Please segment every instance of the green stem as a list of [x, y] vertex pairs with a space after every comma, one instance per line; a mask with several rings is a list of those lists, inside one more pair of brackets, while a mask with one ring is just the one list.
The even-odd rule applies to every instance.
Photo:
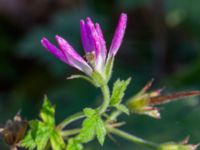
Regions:
[[62, 133], [60, 134], [64, 137], [66, 137], [74, 135], [79, 133], [80, 131], [80, 129], [78, 128], [76, 129], [72, 129], [60, 132]]
[[57, 128], [61, 130], [66, 127], [66, 126], [72, 122], [73, 122], [86, 116], [84, 114], [83, 112], [78, 112], [80, 113], [77, 113], [68, 117], [63, 121], [59, 124]]
[[115, 128], [108, 128], [108, 131], [119, 136], [132, 142], [138, 144], [145, 146], [151, 149], [156, 149], [158, 148], [158, 144], [153, 143], [140, 138], [125, 132]]
[[103, 103], [100, 108], [99, 110], [99, 114], [101, 114], [105, 112], [109, 105], [110, 101], [110, 94], [109, 87], [107, 85], [103, 85], [102, 87], [101, 85], [101, 89], [103, 96]]
[[[104, 113], [109, 105], [110, 96], [110, 92], [108, 87], [107, 85], [103, 85], [101, 88], [101, 90], [103, 94], [104, 100], [102, 105], [99, 110], [99, 114], [100, 114]], [[79, 112], [81, 113], [77, 113], [73, 115], [68, 117], [57, 126], [57, 128], [61, 130], [66, 127], [66, 126], [72, 122], [73, 122], [84, 117], [85, 117], [85, 116], [83, 112]]]
[[122, 112], [118, 110], [117, 110], [113, 112], [112, 113], [107, 120], [107, 122], [112, 121], [116, 121], [117, 117], [122, 114]]

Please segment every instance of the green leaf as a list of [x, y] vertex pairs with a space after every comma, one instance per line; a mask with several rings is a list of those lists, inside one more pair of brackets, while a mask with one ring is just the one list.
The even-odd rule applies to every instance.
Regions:
[[128, 115], [130, 114], [129, 111], [129, 110], [126, 106], [122, 104], [119, 104], [114, 107], [116, 108], [122, 112], [123, 112]]
[[64, 141], [62, 137], [59, 133], [58, 131], [54, 130], [51, 135], [50, 142], [51, 140], [51, 145], [53, 150], [61, 150], [65, 149], [65, 145]]
[[50, 102], [47, 97], [47, 96], [44, 97], [44, 101], [40, 114], [40, 116], [43, 121], [44, 122], [50, 125], [54, 125], [55, 123], [55, 118], [54, 120], [55, 116], [55, 109], [54, 107]]
[[78, 138], [82, 143], [86, 143], [94, 139], [95, 135], [96, 135], [98, 140], [101, 145], [103, 145], [106, 134], [106, 131], [104, 123], [99, 115], [95, 110], [90, 108], [86, 108], [85, 110], [84, 108], [84, 112], [87, 117], [83, 122], [82, 127], [82, 128], [79, 135], [78, 134]]
[[28, 133], [22, 142], [22, 147], [28, 148], [31, 149], [37, 148], [37, 150], [43, 150], [47, 145], [52, 132], [53, 128], [49, 126], [44, 123], [37, 120], [34, 120], [30, 122], [30, 131], [29, 129]]
[[109, 81], [112, 75], [113, 66], [114, 62], [114, 57], [110, 58], [107, 62], [105, 66], [105, 70], [104, 70], [107, 81]]
[[30, 150], [33, 150], [36, 146], [36, 144], [32, 136], [32, 135], [31, 131], [28, 131], [28, 132], [24, 139], [21, 141], [20, 146]]
[[86, 108], [82, 111], [84, 111], [84, 113], [87, 117], [91, 117], [92, 115], [96, 114], [96, 111], [94, 109], [88, 108]]
[[96, 132], [97, 138], [100, 144], [103, 145], [105, 139], [106, 133], [106, 129], [104, 123], [100, 117], [101, 116], [99, 116], [96, 121]]
[[71, 140], [70, 138], [68, 142], [67, 149], [65, 150], [83, 150], [83, 146], [77, 139], [73, 138], [71, 138]]
[[79, 138], [81, 142], [86, 143], [92, 140], [93, 140], [93, 139], [95, 136], [95, 128], [97, 116], [96, 114], [94, 115], [93, 115], [90, 117], [86, 118], [83, 122], [81, 130], [79, 136], [78, 134], [78, 138]]
[[110, 104], [111, 105], [113, 106], [121, 103], [123, 96], [124, 98], [124, 93], [127, 87], [131, 80], [131, 78], [128, 78], [126, 81], [122, 80], [121, 82], [119, 78], [114, 84], [112, 93], [111, 97]]

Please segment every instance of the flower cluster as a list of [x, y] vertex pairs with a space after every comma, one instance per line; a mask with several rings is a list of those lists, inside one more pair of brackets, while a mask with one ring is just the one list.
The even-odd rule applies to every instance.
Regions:
[[85, 21], [83, 20], [80, 21], [80, 27], [81, 37], [83, 48], [85, 52], [85, 58], [80, 56], [68, 42], [60, 36], [56, 35], [55, 38], [58, 44], [59, 48], [58, 48], [50, 42], [49, 42], [47, 38], [42, 38], [41, 42], [44, 47], [51, 53], [59, 59], [65, 63], [71, 66], [76, 68], [81, 71], [90, 76], [95, 71], [99, 72], [102, 76], [104, 73], [105, 66], [109, 59], [113, 58], [116, 54], [122, 42], [124, 35], [126, 27], [127, 21], [127, 16], [124, 12], [120, 16], [118, 24], [115, 32], [113, 37], [109, 52], [107, 55], [107, 51], [106, 44], [103, 34], [103, 33], [99, 24], [92, 21], [91, 18], [87, 17]]

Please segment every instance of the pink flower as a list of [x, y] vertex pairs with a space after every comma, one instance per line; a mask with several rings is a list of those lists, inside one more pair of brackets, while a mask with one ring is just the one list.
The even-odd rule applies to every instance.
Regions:
[[106, 61], [106, 56], [108, 60], [115, 56], [122, 42], [126, 27], [127, 21], [127, 15], [124, 13], [122, 13], [119, 20], [110, 48], [108, 55], [107, 54], [106, 42], [105, 42], [101, 28], [99, 24], [97, 23], [94, 24], [88, 16], [85, 21], [83, 20], [80, 21], [80, 27], [81, 37], [83, 48], [86, 54], [85, 59], [78, 54], [74, 49], [66, 40], [56, 34], [55, 38], [58, 44], [59, 48], [56, 47], [56, 46], [49, 42], [47, 38], [43, 37], [41, 41], [42, 45], [51, 53], [59, 59], [65, 63], [71, 66], [76, 68], [81, 71], [87, 74], [87, 75], [91, 75], [93, 71], [98, 71], [99, 73], [103, 73], [104, 68]]

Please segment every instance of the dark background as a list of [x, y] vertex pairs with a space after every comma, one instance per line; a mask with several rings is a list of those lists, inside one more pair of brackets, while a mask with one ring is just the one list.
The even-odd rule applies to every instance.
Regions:
[[[8, 118], [12, 118], [20, 109], [22, 112], [22, 116], [28, 119], [36, 118], [41, 105], [44, 94], [47, 94], [49, 98], [56, 106], [57, 111], [56, 115], [58, 123], [68, 115], [79, 111], [86, 106], [95, 107], [100, 104], [100, 91], [84, 81], [80, 80], [67, 81], [66, 77], [79, 72], [56, 59], [41, 46], [40, 40], [44, 35], [53, 41], [54, 35], [58, 34], [64, 37], [83, 55], [83, 51], [80, 43], [79, 20], [88, 16], [92, 17], [94, 21], [99, 22], [102, 26], [107, 43], [108, 49], [116, 26], [118, 18], [121, 12], [126, 12], [128, 15], [128, 25], [123, 43], [120, 49], [115, 62], [114, 73], [111, 84], [119, 77], [126, 80], [130, 75], [133, 79], [125, 97], [132, 96], [152, 78], [155, 78], [153, 89], [165, 87], [164, 93], [185, 90], [183, 91], [200, 89], [200, 0], [98, 0], [22, 0], [0, 0], [0, 122], [3, 124]], [[162, 120], [157, 120], [144, 116], [132, 115], [128, 117], [124, 115], [120, 118], [126, 120], [128, 124], [123, 127], [125, 130], [152, 141], [159, 142], [163, 142], [172, 140], [176, 141], [180, 141], [190, 134], [192, 143], [198, 143], [200, 140], [200, 103], [199, 98], [192, 98], [188, 100], [174, 102], [161, 107]], [[107, 139], [104, 147], [97, 146], [97, 142], [89, 143], [86, 147], [87, 150], [99, 149], [109, 150], [111, 149], [120, 150], [138, 149], [143, 150], [144, 148], [114, 137], [115, 141]], [[9, 149], [1, 142], [0, 149], [4, 150]]]

